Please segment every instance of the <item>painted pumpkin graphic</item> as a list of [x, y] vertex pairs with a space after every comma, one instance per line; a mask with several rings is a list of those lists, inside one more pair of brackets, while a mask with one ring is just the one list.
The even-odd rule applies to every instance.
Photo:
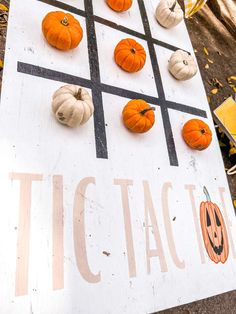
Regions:
[[203, 190], [206, 196], [207, 200], [206, 202], [202, 202], [200, 206], [200, 219], [203, 238], [206, 250], [211, 260], [217, 263], [222, 262], [220, 263], [225, 263], [228, 257], [229, 252], [227, 231], [223, 217], [221, 212], [219, 208], [216, 204], [211, 201], [209, 194], [205, 186]]

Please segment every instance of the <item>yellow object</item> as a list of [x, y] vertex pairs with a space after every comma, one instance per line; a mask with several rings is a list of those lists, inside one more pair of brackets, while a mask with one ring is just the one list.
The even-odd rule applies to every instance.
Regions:
[[[217, 121], [218, 125], [228, 137], [230, 140], [230, 146], [231, 148], [229, 153], [230, 155], [235, 154], [236, 138], [236, 103], [232, 97], [229, 97], [217, 108], [214, 111], [215, 118]], [[236, 165], [232, 166], [227, 172], [228, 175], [231, 175], [236, 174]]]
[[234, 144], [235, 146], [236, 140], [236, 103], [232, 97], [229, 97], [217, 108], [213, 111], [217, 119], [220, 123], [220, 126], [223, 130], [228, 135], [230, 139]]
[[206, 47], [203, 48], [205, 49], [203, 49], [205, 54], [208, 55], [209, 55], [209, 53]]
[[4, 11], [8, 11], [8, 9], [5, 5], [1, 4], [0, 5], [0, 10]]
[[235, 80], [236, 82], [236, 76], [231, 76], [226, 80], [230, 81]]
[[185, 17], [188, 18], [190, 17], [202, 8], [205, 4], [207, 0], [184, 0], [185, 8]]

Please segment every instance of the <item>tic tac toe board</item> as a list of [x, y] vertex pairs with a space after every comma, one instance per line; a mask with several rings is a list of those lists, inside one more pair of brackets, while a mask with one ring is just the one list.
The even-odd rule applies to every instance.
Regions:
[[[1, 252], [0, 259], [1, 304], [0, 313], [69, 314], [79, 313], [116, 314], [139, 314], [150, 313], [231, 290], [236, 287], [236, 221], [215, 131], [200, 74], [188, 81], [180, 82], [174, 79], [167, 70], [168, 61], [172, 53], [179, 48], [194, 54], [184, 22], [169, 30], [162, 28], [155, 20], [154, 13], [158, 0], [134, 0], [132, 7], [128, 12], [118, 14], [112, 11], [103, 0], [69, 0], [64, 2], [49, 0], [25, 0], [23, 4], [16, 0], [11, 0], [0, 113], [0, 182], [1, 200], [0, 241]], [[54, 91], [66, 84], [75, 84], [86, 88], [92, 96], [95, 108], [94, 116], [83, 126], [73, 129], [63, 126], [57, 122], [51, 111], [51, 102]], [[61, 52], [48, 45], [41, 32], [41, 21], [48, 12], [58, 10], [71, 13], [79, 20], [84, 31], [84, 36], [80, 46], [72, 51]], [[123, 126], [121, 115], [123, 107], [131, 99], [143, 99], [156, 108], [155, 114], [156, 122], [153, 128], [146, 134], [132, 134]], [[123, 71], [114, 63], [113, 52], [116, 45], [122, 38], [133, 38], [143, 45], [147, 54], [146, 64], [142, 71], [131, 75]], [[182, 139], [181, 130], [185, 122], [193, 118], [203, 119], [213, 131], [213, 141], [208, 149], [200, 152], [189, 149]], [[208, 191], [212, 200], [205, 201], [204, 186]], [[203, 210], [205, 222], [200, 217], [200, 206]]]

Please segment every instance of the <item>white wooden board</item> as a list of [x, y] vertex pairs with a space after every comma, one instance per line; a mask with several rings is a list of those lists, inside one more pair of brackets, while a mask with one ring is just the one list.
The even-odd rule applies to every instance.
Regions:
[[[214, 131], [212, 145], [205, 152], [193, 151], [186, 146], [181, 136], [181, 129], [184, 123], [192, 118], [202, 118], [214, 130], [210, 112], [200, 74], [185, 82], [177, 82], [167, 71], [168, 60], [176, 46], [194, 54], [184, 22], [171, 30], [167, 30], [158, 25], [154, 17], [154, 11], [158, 1], [134, 0], [133, 7], [129, 12], [118, 14], [111, 11], [103, 0], [90, 1], [74, 0], [61, 2], [29, 0], [22, 2], [11, 0], [0, 113], [0, 189], [1, 193], [0, 248], [1, 313], [67, 314], [72, 313], [91, 314], [149, 313], [235, 289], [236, 261], [235, 238], [236, 222], [218, 143]], [[70, 129], [57, 123], [51, 111], [51, 100], [53, 92], [62, 85], [72, 82], [80, 83], [93, 93], [96, 110], [95, 119], [76, 129]], [[203, 186], [206, 186], [214, 203], [218, 204], [224, 217], [229, 241], [229, 255], [226, 262], [216, 264], [209, 258], [204, 246], [199, 217], [200, 202], [205, 201]], [[41, 32], [41, 21], [48, 11], [61, 10], [63, 2], [81, 23], [85, 36], [77, 49], [67, 52], [58, 51], [47, 44]], [[150, 132], [141, 135], [132, 134], [125, 129], [121, 120], [122, 109], [132, 96], [140, 94], [153, 101], [156, 106], [156, 123]], [[112, 57], [114, 48], [119, 40], [127, 37], [136, 38], [147, 50], [147, 62], [143, 70], [136, 74], [127, 74], [117, 67]], [[98, 57], [100, 74], [90, 73], [91, 57]], [[97, 41], [91, 40], [94, 23]], [[160, 75], [152, 69], [155, 64], [160, 71]], [[155, 57], [151, 60], [149, 52], [155, 52]], [[98, 49], [88, 50], [88, 44]]]

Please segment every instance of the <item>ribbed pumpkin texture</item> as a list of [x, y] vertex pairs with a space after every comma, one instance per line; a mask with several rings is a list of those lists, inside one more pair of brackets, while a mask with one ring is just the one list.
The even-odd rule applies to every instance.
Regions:
[[212, 140], [212, 133], [209, 127], [204, 121], [197, 119], [192, 119], [185, 123], [185, 124], [182, 130], [182, 135], [184, 140], [188, 146], [194, 149], [199, 150], [203, 150], [207, 148], [210, 144]]
[[153, 111], [156, 109], [152, 107], [147, 103], [143, 100], [130, 100], [123, 109], [122, 114], [123, 121], [126, 128], [130, 130], [132, 132], [138, 133], [142, 133], [146, 132], [151, 129], [154, 124], [155, 120], [155, 116]]
[[110, 8], [117, 12], [122, 12], [127, 10], [132, 6], [132, 2], [134, 1], [131, 0], [107, 0], [107, 4], [108, 4]]
[[81, 41], [83, 37], [83, 31], [79, 22], [71, 14], [58, 11], [53, 12], [49, 12], [44, 18], [42, 22], [42, 31], [48, 43], [52, 46], [58, 49], [63, 50], [67, 50], [72, 49], [78, 46]]
[[120, 41], [117, 45], [115, 49], [114, 54], [115, 62], [124, 70], [131, 73], [139, 71], [144, 67], [146, 60], [146, 53], [142, 45], [137, 42], [133, 39], [128, 38]]

